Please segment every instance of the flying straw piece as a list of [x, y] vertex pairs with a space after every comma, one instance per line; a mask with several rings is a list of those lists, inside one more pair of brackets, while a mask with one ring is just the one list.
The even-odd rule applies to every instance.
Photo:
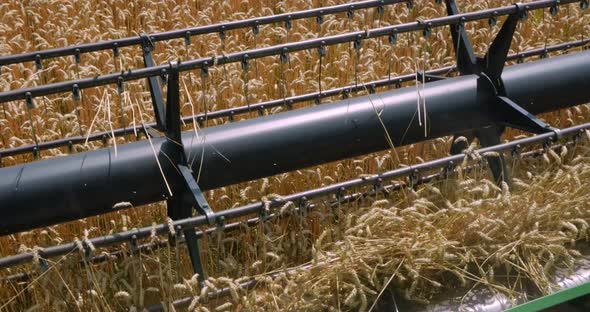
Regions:
[[99, 103], [98, 109], [93, 119], [89, 128], [88, 129], [84, 145], [88, 147], [88, 143], [89, 137], [92, 131], [93, 126], [96, 121], [101, 110], [105, 99], [106, 91], [106, 89], [103, 93], [103, 95]]
[[117, 147], [116, 138], [114, 134], [114, 131], [111, 119], [110, 100], [109, 94], [108, 94], [105, 89], [106, 96], [106, 100], [107, 108], [106, 112], [107, 112], [108, 123], [111, 131], [111, 136], [113, 140], [113, 142], [115, 157], [117, 157]]
[[427, 61], [425, 53], [423, 49], [422, 54], [423, 52], [423, 64], [422, 85], [422, 91], [421, 95], [423, 107], [422, 109], [424, 116], [423, 118], [424, 122], [424, 136], [427, 137], [427, 119], [426, 102], [426, 98], [424, 94], [425, 90], [425, 79], [427, 67], [426, 69], [426, 63]]
[[135, 118], [135, 111], [130, 97], [129, 92], [125, 92], [125, 102], [130, 106], [132, 114], [132, 124], [135, 137], [138, 137], [137, 130], [137, 128]]
[[421, 109], [420, 105], [421, 99], [421, 94], [419, 85], [418, 72], [418, 66], [416, 61], [415, 64], [415, 70], [416, 74], [415, 79], [417, 94], [417, 111], [419, 126], [422, 126], [421, 113]]
[[145, 132], [156, 161], [157, 164], [168, 191], [169, 195], [173, 196], [170, 186], [165, 176], [160, 162], [158, 158], [150, 136], [147, 132], [147, 127], [144, 121], [142, 112], [139, 104], [136, 100], [136, 105], [137, 105], [142, 126]]

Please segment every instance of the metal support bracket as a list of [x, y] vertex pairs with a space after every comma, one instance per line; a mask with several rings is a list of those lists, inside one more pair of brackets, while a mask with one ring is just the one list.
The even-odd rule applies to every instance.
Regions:
[[[501, 126], [493, 126], [489, 127], [477, 129], [460, 135], [466, 138], [466, 140], [456, 141], [459, 136], [455, 135], [450, 151], [451, 155], [463, 153], [469, 146], [475, 137], [478, 139], [482, 147], [487, 147], [500, 144], [500, 137], [505, 128]], [[509, 174], [503, 154], [496, 156], [487, 156], [485, 157], [496, 183], [499, 184], [503, 181], [507, 183], [509, 182]], [[454, 165], [449, 164], [449, 168], [444, 169], [447, 170], [454, 169]]]
[[[167, 86], [167, 98], [165, 128], [165, 133], [168, 140], [166, 143], [169, 147], [170, 158], [175, 164], [180, 174], [181, 181], [179, 189], [175, 190], [176, 194], [167, 201], [168, 211], [169, 217], [175, 220], [178, 219], [192, 217], [192, 209], [195, 208], [199, 214], [205, 215], [210, 224], [215, 224], [215, 214], [211, 209], [206, 199], [193, 175], [187, 160], [182, 139], [181, 126], [180, 101], [179, 73], [177, 62], [171, 62], [168, 72]], [[190, 228], [183, 231], [191, 260], [194, 272], [199, 274], [200, 281], [204, 281], [205, 277], [205, 273], [201, 263], [198, 239], [194, 230]]]
[[507, 126], [518, 129], [537, 134], [549, 132], [555, 132], [559, 137], [559, 130], [548, 125], [530, 113], [508, 98], [504, 96], [497, 96], [498, 101], [492, 108], [498, 123]]
[[[496, 183], [499, 184], [503, 181], [509, 184], [509, 172], [507, 168], [505, 159], [503, 154], [501, 153], [497, 156], [486, 156], [486, 159]], [[493, 126], [491, 127], [483, 128], [475, 130], [475, 135], [478, 139], [482, 147], [487, 147], [496, 145], [501, 144], [500, 137], [503, 131], [504, 131], [504, 127]]]
[[[458, 70], [461, 75], [476, 74], [480, 72], [480, 71], [477, 65], [477, 61], [472, 46], [464, 28], [463, 22], [458, 24], [449, 25], [457, 60], [457, 64]], [[445, 0], [448, 16], [455, 15], [460, 13], [454, 0]]]
[[[165, 110], [162, 92], [160, 84], [158, 77], [154, 76], [152, 77], [148, 77], [148, 83], [153, 106], [155, 116], [156, 124], [156, 128], [162, 132], [166, 128], [165, 121]], [[143, 55], [144, 65], [146, 68], [155, 66], [152, 53], [154, 49], [154, 45], [150, 37], [145, 34], [141, 34], [140, 36]]]
[[[476, 136], [483, 147], [500, 144], [500, 137], [504, 129], [504, 125], [535, 133], [540, 133], [557, 130], [547, 125], [509, 99], [506, 94], [501, 77], [516, 27], [526, 12], [522, 4], [516, 3], [516, 12], [508, 17], [483, 58], [476, 58], [462, 23], [450, 26], [457, 57], [457, 65], [461, 75], [472, 74], [480, 75], [482, 83], [488, 84], [489, 88], [485, 88], [495, 96], [496, 100], [491, 103], [490, 111], [493, 116], [493, 126], [474, 130], [465, 135], [467, 142], [453, 142], [451, 149], [451, 154], [457, 154], [463, 151]], [[486, 157], [496, 183], [509, 182], [509, 177], [503, 155]], [[448, 15], [460, 14], [454, 0], [445, 0]]]
[[428, 74], [422, 71], [418, 71], [416, 74], [419, 81], [431, 82], [436, 81], [448, 79], [448, 77], [434, 75]]
[[483, 71], [490, 79], [500, 94], [504, 95], [504, 88], [501, 80], [501, 76], [509, 51], [517, 25], [522, 15], [525, 11], [523, 5], [519, 3], [515, 4], [517, 9], [516, 13], [509, 15], [499, 32], [490, 46], [484, 58], [478, 59], [478, 62], [483, 69]]

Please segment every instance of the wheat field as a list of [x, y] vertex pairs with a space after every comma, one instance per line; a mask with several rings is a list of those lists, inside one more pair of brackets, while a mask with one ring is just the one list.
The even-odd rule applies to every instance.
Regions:
[[[588, 145], [583, 143], [549, 152], [539, 159], [512, 162], [513, 186], [495, 186], [485, 170], [477, 170], [413, 189], [335, 207], [317, 201], [318, 209], [303, 217], [293, 211], [294, 205], [284, 205], [278, 219], [226, 234], [217, 231], [201, 240], [202, 255], [209, 278], [203, 287], [195, 281], [184, 246], [167, 245], [156, 251], [115, 259], [91, 266], [79, 253], [49, 260], [50, 270], [40, 271], [37, 263], [1, 271], [1, 277], [30, 269], [36, 273], [29, 282], [1, 282], [0, 287], [0, 311], [137, 311], [154, 304], [162, 304], [167, 311], [176, 309], [170, 303], [179, 298], [194, 297], [185, 308], [192, 311], [329, 310], [368, 311], [384, 289], [394, 289], [399, 296], [417, 304], [432, 301], [445, 288], [467, 289], [476, 284], [516, 297], [514, 285], [530, 281], [541, 293], [550, 291], [550, 274], [556, 267], [571, 266], [580, 253], [576, 247], [587, 239], [590, 218], [584, 184], [590, 180]], [[320, 65], [317, 49], [291, 53], [287, 65], [274, 56], [252, 61], [247, 72], [238, 63], [212, 67], [206, 80], [198, 70], [181, 74], [182, 112], [185, 116], [343, 86], [456, 64], [449, 29], [436, 27], [428, 39], [420, 33], [401, 34], [394, 46], [386, 38], [364, 40], [358, 52], [348, 44], [329, 46]], [[70, 1], [4, 1], [0, 6], [0, 56], [110, 39], [339, 4], [346, 1], [158, 1], [154, 0]], [[154, 120], [146, 81], [127, 82], [121, 95], [115, 86], [83, 90], [80, 102], [67, 93], [35, 99], [35, 108], [27, 110], [25, 101], [3, 103], [0, 114], [0, 149], [119, 128]], [[228, 31], [223, 41], [217, 33], [195, 37], [188, 46], [183, 39], [156, 43], [155, 64], [211, 56], [446, 15], [446, 7], [431, 1], [416, 1], [411, 9], [404, 4], [386, 6], [382, 17], [373, 9], [356, 11], [351, 20], [344, 14], [328, 15], [320, 25], [313, 19], [295, 21], [289, 32], [281, 25], [262, 25], [257, 35], [250, 29]], [[437, 158], [447, 155], [452, 139], [447, 137], [209, 191], [205, 196], [214, 210], [221, 210]], [[166, 210], [162, 202], [0, 238], [0, 252], [2, 256], [167, 221]], [[144, 67], [140, 47], [125, 47], [116, 58], [110, 50], [83, 54], [78, 65], [71, 56], [44, 61], [40, 71], [31, 63], [6, 66], [0, 69], [0, 92], [9, 90]], [[532, 12], [519, 26], [510, 51], [514, 52], [590, 37], [590, 15], [576, 4], [564, 5], [554, 17], [547, 10]], [[585, 105], [540, 116], [554, 127], [565, 127], [590, 121], [590, 107]], [[502, 25], [490, 27], [486, 21], [465, 24], [476, 54], [483, 55]], [[458, 1], [459, 11], [466, 12], [512, 4], [507, 1], [464, 1]], [[1, 158], [2, 167], [35, 160], [33, 154]], [[207, 293], [226, 287], [231, 291], [225, 299], [206, 300]], [[67, 147], [40, 152], [41, 159], [68, 155]], [[99, 141], [74, 146], [74, 153], [104, 147]], [[255, 290], [245, 290], [238, 286], [245, 276], [259, 281]], [[509, 283], [494, 277], [495, 270], [518, 277]], [[131, 136], [107, 140], [107, 146], [136, 140]], [[505, 140], [523, 137], [523, 133], [511, 130], [504, 135]], [[215, 126], [229, 120], [211, 119], [204, 126]], [[524, 221], [511, 217], [523, 211], [528, 214]], [[280, 113], [283, 107], [264, 110], [266, 114]], [[256, 117], [257, 113], [236, 116], [237, 120]], [[311, 102], [296, 105], [296, 109], [315, 104]], [[338, 97], [322, 99], [323, 106]], [[111, 249], [130, 249], [126, 244]], [[402, 87], [415, 87], [413, 82]]]

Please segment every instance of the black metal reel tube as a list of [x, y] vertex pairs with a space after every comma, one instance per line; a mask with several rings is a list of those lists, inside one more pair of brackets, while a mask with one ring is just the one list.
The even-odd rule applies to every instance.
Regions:
[[[422, 93], [426, 99], [430, 127], [427, 139], [416, 118], [416, 88], [405, 88], [277, 114], [204, 129], [196, 136], [194, 132], [184, 132], [183, 139], [189, 162], [202, 189], [206, 190], [382, 150], [389, 149], [378, 113], [396, 147], [491, 125], [491, 103], [495, 95], [478, 76], [468, 75], [427, 83]], [[130, 202], [135, 206], [166, 200], [166, 187], [149, 142], [141, 141], [119, 146], [117, 155], [109, 148], [58, 158], [34, 162], [0, 169], [0, 230], [2, 235], [110, 212], [117, 202]], [[508, 67], [502, 76], [508, 96], [532, 114], [554, 111], [561, 108], [590, 102], [590, 50]], [[171, 164], [162, 146], [165, 140], [155, 137], [152, 141], [167, 181], [174, 191], [182, 181], [178, 171]], [[202, 153], [204, 156], [202, 170], [199, 174]]]
[[[147, 252], [154, 251], [167, 246], [168, 240], [158, 240], [139, 245], [135, 251], [129, 251], [124, 249], [120, 249], [94, 256], [91, 259], [87, 260], [93, 264], [102, 263], [125, 254], [131, 255], [135, 252]], [[344, 196], [339, 199], [332, 200], [324, 202], [331, 206], [336, 206], [343, 204], [351, 203], [366, 197], [375, 195], [378, 193], [389, 193], [409, 186], [403, 182], [394, 182], [383, 186], [378, 190], [374, 189], [350, 194]], [[261, 217], [257, 216], [243, 221], [234, 222], [223, 226], [221, 230], [225, 233], [229, 233], [239, 230], [243, 224], [251, 227], [261, 222]], [[423, 176], [420, 176], [414, 184], [419, 185], [446, 178], [448, 172], [442, 171]], [[7, 282], [28, 280], [33, 272], [23, 272], [4, 277], [0, 282]], [[218, 227], [210, 227], [203, 230], [198, 230], [195, 232], [198, 239], [202, 238], [206, 235], [213, 235], [221, 229]], [[542, 148], [522, 153], [520, 157], [539, 157], [546, 151]], [[575, 144], [575, 141], [569, 141], [563, 144], [559, 144], [549, 147], [555, 150], [564, 146], [569, 146]], [[279, 212], [274, 212], [265, 217], [266, 221], [275, 219], [281, 216]], [[481, 163], [466, 167], [462, 170], [466, 172], [481, 167]], [[309, 203], [306, 209], [313, 211], [318, 205], [313, 203]], [[0, 269], [7, 263], [2, 261], [8, 258], [0, 258]], [[32, 260], [32, 253], [30, 258], [19, 258], [24, 262], [28, 262]], [[64, 254], [51, 253], [51, 257], [56, 257]], [[301, 208], [297, 206], [294, 211], [299, 212]], [[178, 243], [185, 243], [184, 238]], [[44, 256], [50, 256], [48, 254], [42, 252]], [[284, 201], [275, 201], [277, 202], [284, 203]], [[12, 262], [11, 265], [17, 265]]]
[[[222, 118], [249, 112], [253, 109], [271, 108], [285, 105], [285, 103], [292, 104], [343, 94], [347, 92], [353, 92], [370, 88], [384, 87], [415, 80], [415, 74], [409, 74], [400, 76], [377, 80], [356, 85], [351, 85], [322, 91], [321, 93], [315, 92], [288, 97], [284, 99], [278, 99], [257, 103], [247, 106], [242, 106], [218, 110], [206, 113], [209, 120], [218, 118]], [[6, 157], [29, 153], [35, 150], [41, 151], [61, 147], [84, 143], [87, 139], [89, 142], [105, 140], [113, 134], [117, 137], [131, 134], [144, 132], [144, 127], [140, 125], [135, 127], [120, 128], [116, 129], [112, 132], [107, 131], [91, 134], [86, 137], [78, 136], [39, 143], [38, 145], [32, 144], [9, 148], [0, 150], [0, 157]], [[590, 39], [582, 39], [558, 44], [541, 48], [532, 49], [507, 56], [507, 61], [518, 60], [535, 56], [541, 56], [546, 53], [565, 50], [577, 47], [585, 47], [590, 41]], [[427, 74], [434, 75], [442, 75], [456, 71], [456, 67], [452, 66], [445, 67], [426, 71]], [[189, 116], [181, 117], [184, 123], [191, 123], [196, 119], [199, 123], [205, 119], [205, 113], [200, 113], [193, 116]], [[156, 127], [156, 122], [144, 124], [152, 128]]]
[[[169, 31], [151, 34], [147, 36], [154, 42], [176, 39], [180, 39], [204, 34], [215, 33], [238, 29], [265, 25], [282, 22], [293, 21], [306, 18], [322, 16], [371, 8], [375, 8], [398, 3], [406, 2], [409, 0], [367, 0], [347, 4], [343, 4], [306, 10], [252, 18], [242, 20], [232, 21]], [[50, 49], [13, 55], [0, 56], [0, 66], [14, 64], [31, 61], [41, 60], [58, 57], [78, 55], [81, 53], [86, 53], [110, 49], [114, 49], [141, 44], [141, 39], [136, 36], [106, 41], [69, 46], [67, 47]]]
[[[136, 252], [148, 252], [157, 250], [166, 246], [169, 241], [165, 240], [157, 240], [152, 242], [148, 242], [137, 246], [135, 250], [118, 249], [107, 253], [102, 253], [84, 261], [88, 261], [93, 264], [102, 263], [125, 254], [131, 255]], [[324, 202], [331, 206], [354, 202], [368, 196], [373, 196], [379, 193], [389, 193], [409, 186], [403, 182], [394, 182], [381, 186], [379, 190], [374, 189], [361, 192], [352, 193], [336, 199]], [[239, 229], [244, 224], [250, 227], [255, 225], [261, 222], [261, 217], [257, 216], [243, 221], [239, 221], [224, 225], [221, 229], [224, 233], [230, 233]], [[426, 176], [420, 176], [415, 183], [415, 185], [420, 185], [431, 182], [438, 179], [443, 179], [447, 177], [447, 170], [439, 172], [433, 173]], [[13, 274], [0, 279], [0, 282], [16, 282], [28, 280], [34, 272], [30, 271]], [[212, 235], [220, 230], [218, 226], [195, 231], [196, 236], [199, 240], [206, 235]], [[519, 157], [540, 157], [546, 150], [542, 148], [522, 153]], [[575, 144], [575, 140], [559, 144], [549, 147], [555, 150], [564, 146], [569, 146]], [[20, 253], [20, 264], [34, 260], [32, 254], [28, 254], [24, 257]], [[4, 268], [7, 266], [17, 265], [17, 263], [8, 263], [3, 261], [11, 257], [0, 258], [0, 268]], [[266, 221], [275, 219], [281, 216], [279, 212], [274, 212], [265, 217]], [[58, 253], [54, 252], [50, 254], [40, 251], [45, 256], [57, 257], [63, 255], [68, 252]], [[465, 172], [481, 167], [481, 163], [464, 168]], [[317, 204], [309, 203], [306, 209], [311, 211], [317, 207]], [[301, 207], [296, 207], [293, 211], [300, 211]], [[180, 239], [178, 243], [186, 243], [184, 239]], [[284, 203], [284, 201], [278, 200], [274, 203]], [[272, 203], [270, 207], [275, 207]], [[100, 247], [105, 247], [108, 245], [103, 245]], [[137, 240], [137, 237], [131, 239]]]
[[[459, 154], [407, 167], [396, 169], [366, 178], [359, 178], [285, 196], [281, 201], [271, 202], [271, 207], [276, 207], [287, 201], [300, 201], [304, 198], [313, 199], [335, 193], [343, 188], [347, 189], [369, 185], [374, 185], [380, 181], [388, 181], [399, 177], [406, 176], [417, 170], [422, 171], [447, 167], [451, 162], [456, 163], [463, 160], [464, 155]], [[169, 224], [160, 224], [152, 227], [146, 227], [89, 239], [95, 247], [104, 247], [132, 240], [150, 237], [154, 231], [158, 235], [169, 233]], [[514, 151], [522, 146], [538, 143], [542, 143], [555, 138], [555, 133], [547, 133], [520, 139], [494, 146], [479, 149], [477, 152], [481, 154], [492, 151], [499, 152]], [[223, 217], [228, 220], [259, 213], [264, 207], [264, 203], [259, 202], [235, 208], [224, 210], [216, 213], [216, 217]], [[78, 247], [74, 242], [45, 248], [38, 253], [41, 258], [48, 258], [60, 256], [76, 250]], [[32, 261], [34, 257], [33, 253], [29, 252], [2, 258], [0, 258], [0, 268], [10, 267]], [[186, 229], [210, 224], [205, 216], [198, 216], [176, 221], [171, 225], [175, 228]], [[590, 129], [590, 122], [568, 128], [562, 129], [561, 134], [565, 136], [575, 135]]]
[[[292, 52], [357, 41], [365, 39], [383, 37], [403, 33], [428, 29], [489, 18], [508, 15], [518, 13], [520, 8], [525, 12], [554, 6], [580, 2], [579, 0], [540, 0], [524, 4], [519, 7], [513, 5], [478, 11], [465, 13], [396, 25], [347, 33], [301, 41], [227, 54], [217, 57], [210, 57], [186, 61], [178, 65], [179, 71], [187, 71], [201, 68], [206, 64], [215, 64], [220, 65], [281, 54], [285, 51]], [[84, 89], [112, 84], [122, 81], [136, 80], [164, 74], [168, 65], [159, 65], [154, 67], [129, 70], [125, 72], [108, 74], [91, 78], [86, 78], [15, 90], [8, 91], [0, 93], [0, 103], [66, 92], [70, 92], [75, 88]]]

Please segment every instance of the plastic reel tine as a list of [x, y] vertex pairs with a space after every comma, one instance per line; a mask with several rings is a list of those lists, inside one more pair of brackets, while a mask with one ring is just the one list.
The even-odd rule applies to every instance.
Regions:
[[521, 150], [521, 146], [522, 145], [518, 144], [511, 150], [511, 155], [513, 159], [521, 159], [522, 157]]
[[74, 58], [74, 60], [76, 64], [80, 64], [81, 60], [80, 49], [75, 49]]
[[342, 99], [344, 100], [349, 98], [350, 96], [350, 92], [351, 92], [350, 88], [344, 88], [342, 92]]
[[394, 45], [397, 43], [397, 33], [393, 32], [395, 33], [393, 33], [388, 36], [388, 40], [389, 44]]
[[42, 65], [41, 57], [38, 53], [36, 56], [35, 54], [35, 66], [37, 71], [42, 70], [43, 66]]
[[[320, 96], [322, 92], [322, 87], [321, 83], [322, 79], [322, 62], [323, 58], [326, 54], [326, 50], [325, 43], [323, 40], [318, 48], [319, 58], [318, 77], [318, 88]], [[319, 104], [319, 103], [320, 102], [316, 103]]]
[[49, 269], [49, 265], [47, 259], [43, 258], [40, 256], [39, 255], [38, 266], [38, 267], [41, 272], [45, 272]]
[[341, 204], [346, 195], [346, 188], [344, 187], [340, 187], [335, 194], [336, 199], [339, 205], [340, 204]]
[[216, 229], [219, 231], [225, 231], [226, 223], [226, 221], [225, 216], [219, 216], [216, 220]]
[[285, 63], [289, 62], [289, 57], [288, 48], [284, 47], [286, 48], [283, 48], [280, 55], [280, 59], [282, 64], [287, 64]]
[[321, 11], [320, 10], [319, 15], [316, 16], [316, 22], [320, 28], [324, 20], [323, 11]]
[[559, 11], [559, 8], [557, 4], [555, 4], [551, 6], [549, 10], [549, 13], [553, 16], [557, 15]]
[[[177, 272], [179, 273], [181, 268], [180, 255], [180, 241], [183, 237], [182, 232], [182, 227], [178, 225], [176, 226], [175, 227], [175, 233], [173, 237], [175, 253], [175, 257], [176, 263]], [[181, 276], [181, 274], [177, 274], [177, 277], [180, 282]]]
[[299, 212], [301, 217], [304, 218], [307, 216], [309, 206], [309, 202], [307, 197], [304, 196], [300, 198], [299, 203]]
[[354, 41], [354, 46], [355, 50], [359, 51], [360, 50], [362, 46], [362, 41], [361, 43], [362, 37], [362, 35], [358, 35], [356, 39]]
[[497, 24], [497, 17], [495, 16], [491, 16], [488, 20], [488, 25], [491, 27], [495, 27]]
[[82, 242], [84, 251], [84, 261], [88, 263], [90, 263], [91, 262], [93, 257], [92, 254], [92, 249], [84, 242]]
[[289, 32], [292, 28], [292, 21], [290, 19], [286, 19], [285, 22], [284, 27], [286, 32], [286, 36], [285, 38], [287, 44], [289, 41]]
[[217, 258], [216, 260], [217, 264], [217, 268], [221, 268], [221, 263], [220, 265], [221, 257], [226, 257], [224, 256], [225, 252], [225, 246], [223, 242], [223, 236], [225, 232], [225, 227], [226, 225], [224, 216], [220, 216], [220, 217], [216, 219], [216, 228], [214, 234], [215, 234], [218, 252], [220, 253]]
[[185, 45], [187, 46], [191, 45], [191, 33], [190, 31], [186, 31], [185, 34]]
[[79, 86], [76, 84], [74, 84], [72, 88], [72, 97], [75, 102], [79, 101], [81, 98], [81, 92]]
[[551, 147], [554, 141], [553, 137], [548, 137], [543, 143], [543, 149], [546, 154]]
[[430, 23], [423, 29], [422, 34], [425, 39], [429, 39], [432, 33], [432, 28]]
[[35, 108], [34, 101], [33, 103], [33, 98], [31, 92], [27, 92], [25, 95], [26, 99], [26, 106], [28, 110]]
[[254, 23], [255, 23], [252, 27], [252, 31], [255, 36], [257, 36], [259, 33], [259, 21], [255, 21]]
[[136, 255], [139, 254], [139, 249], [137, 237], [136, 235], [133, 235], [130, 240], [129, 243], [130, 254], [132, 255]]
[[246, 54], [244, 56], [241, 64], [244, 83], [244, 94], [249, 114], [251, 111], [250, 107], [249, 94], [249, 86], [248, 88], [249, 82], [249, 65], [248, 61], [250, 55]]
[[162, 84], [167, 84], [168, 78], [168, 73], [166, 69], [164, 69], [166, 68], [162, 69], [160, 75], [160, 79]]
[[287, 94], [287, 86], [285, 74], [285, 70], [284, 66], [289, 60], [288, 50], [287, 48], [283, 48], [279, 56], [280, 79], [281, 80], [279, 88], [280, 88], [280, 94], [282, 99], [284, 104]]
[[117, 91], [120, 96], [124, 91], [124, 80], [122, 76], [119, 76], [117, 79]]
[[454, 172], [455, 168], [455, 164], [453, 161], [449, 161], [445, 167], [444, 166], [443, 173], [443, 177], [444, 179], [448, 179], [453, 172]]
[[259, 213], [259, 220], [263, 223], [268, 220], [270, 212], [268, 207], [264, 206], [263, 206]]
[[203, 78], [207, 78], [209, 75], [209, 65], [207, 61], [205, 61], [202, 66], [201, 69], [201, 77]]
[[[252, 28], [254, 43], [253, 49], [257, 49], [257, 40], [259, 33], [259, 28], [258, 21], [255, 21], [255, 25]], [[255, 57], [253, 60], [254, 64], [255, 78], [259, 77], [258, 66], [258, 61]]]
[[413, 189], [416, 190], [417, 190], [417, 188], [419, 180], [419, 171], [416, 169], [414, 169], [411, 174], [408, 175], [408, 186]]
[[245, 54], [243, 59], [241, 63], [242, 70], [243, 72], [247, 72], [249, 69], [248, 56], [249, 58], [248, 54]]
[[582, 139], [584, 132], [584, 130], [580, 130], [574, 135], [573, 136], [573, 141], [575, 147]]
[[316, 105], [320, 105], [321, 103], [321, 97], [322, 99], [321, 90], [316, 96], [314, 100], [314, 104]]
[[383, 179], [379, 177], [373, 185], [373, 191], [376, 199], [380, 193], [382, 193], [386, 196], [390, 194], [389, 193], [385, 188], [383, 185]]
[[116, 58], [118, 58], [120, 55], [119, 50], [118, 43], [115, 42], [114, 45], [113, 50], [112, 48], [113, 53], [113, 57]]
[[358, 35], [356, 39], [354, 41], [353, 45], [356, 52], [355, 65], [355, 71], [354, 75], [355, 79], [355, 86], [358, 86], [358, 75], [360, 59], [360, 52], [362, 44], [361, 42], [362, 36], [360, 35]]
[[525, 21], [528, 19], [528, 11], [526, 10], [522, 10], [519, 14], [518, 16], [520, 21], [524, 22]]

